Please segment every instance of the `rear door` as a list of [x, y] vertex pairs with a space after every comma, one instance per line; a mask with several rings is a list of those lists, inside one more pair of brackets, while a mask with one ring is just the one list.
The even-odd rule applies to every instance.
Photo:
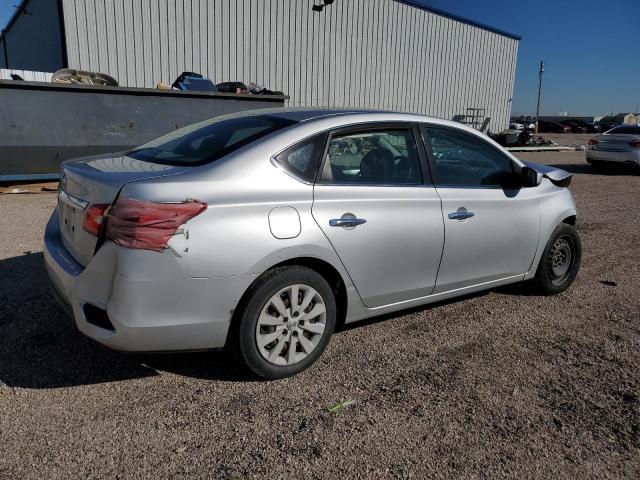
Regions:
[[432, 293], [443, 248], [444, 232], [440, 200], [430, 181], [424, 151], [418, 148], [419, 131], [413, 124], [395, 123], [386, 125], [377, 124], [360, 126], [356, 129], [342, 129], [331, 134], [325, 154], [321, 175], [314, 188], [313, 217], [330, 241], [349, 274], [366, 307], [376, 307], [426, 296]]
[[430, 126], [422, 128], [428, 152], [435, 186], [441, 199], [446, 239], [434, 294], [522, 275], [530, 269], [538, 245], [540, 230], [539, 200], [536, 188], [515, 188], [506, 186], [513, 181], [515, 174], [514, 162], [497, 148], [481, 138], [460, 129]]

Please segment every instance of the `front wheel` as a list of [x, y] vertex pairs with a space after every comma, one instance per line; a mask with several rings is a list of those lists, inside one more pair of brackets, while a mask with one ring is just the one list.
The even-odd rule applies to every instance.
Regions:
[[567, 289], [574, 281], [580, 266], [582, 247], [579, 235], [575, 227], [562, 223], [554, 230], [544, 250], [533, 282], [539, 292], [545, 295], [557, 294]]
[[336, 319], [336, 303], [333, 291], [325, 279], [315, 271], [301, 266], [280, 267], [266, 274], [253, 285], [248, 293], [248, 300], [239, 317], [239, 323], [232, 339], [235, 353], [238, 359], [255, 374], [266, 379], [276, 379], [291, 376], [309, 367], [319, 357], [326, 347], [334, 330]]

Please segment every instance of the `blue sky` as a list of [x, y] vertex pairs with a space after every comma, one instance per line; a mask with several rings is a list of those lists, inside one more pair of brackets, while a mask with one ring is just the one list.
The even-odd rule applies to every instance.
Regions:
[[[509, 0], [415, 0], [421, 3], [514, 33], [522, 37], [519, 47], [512, 114], [534, 114], [539, 60], [544, 60], [546, 64], [541, 109], [542, 113], [552, 115], [564, 112], [577, 115], [601, 114], [634, 110], [640, 98], [640, 0], [537, 0], [531, 1]], [[0, 0], [0, 24], [6, 24], [18, 0]]]
[[541, 112], [550, 115], [566, 112], [578, 115], [601, 114], [615, 112], [633, 111], [640, 99], [640, 0], [537, 0], [531, 1], [509, 0], [416, 0], [421, 3], [465, 17], [521, 36], [516, 74], [512, 114], [535, 113], [539, 61], [544, 60], [546, 65], [542, 91]]

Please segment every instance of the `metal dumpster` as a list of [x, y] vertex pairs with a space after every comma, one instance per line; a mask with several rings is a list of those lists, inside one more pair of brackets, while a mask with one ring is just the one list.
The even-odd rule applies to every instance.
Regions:
[[202, 92], [132, 88], [65, 85], [49, 83], [0, 80], [0, 181], [29, 180], [57, 178], [63, 160], [82, 156], [127, 150], [168, 132], [205, 119], [228, 113], [264, 108], [282, 107], [288, 97], [275, 95], [245, 95], [216, 92]]

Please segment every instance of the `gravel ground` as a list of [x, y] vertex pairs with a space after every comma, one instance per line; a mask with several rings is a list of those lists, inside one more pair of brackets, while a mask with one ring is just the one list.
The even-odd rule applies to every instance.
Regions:
[[[337, 334], [316, 366], [294, 378], [275, 382], [250, 381], [224, 354], [131, 355], [106, 350], [80, 335], [56, 307], [48, 292], [41, 250], [42, 229], [55, 201], [55, 195], [0, 195], [0, 478], [156, 478], [179, 477], [238, 478], [636, 478], [640, 477], [640, 250], [640, 176], [621, 172], [595, 175], [584, 162], [584, 152], [520, 154], [522, 158], [560, 166], [576, 173], [571, 187], [577, 200], [584, 253], [581, 271], [573, 288], [556, 297], [531, 296], [519, 285], [357, 325]], [[355, 404], [334, 414], [327, 412], [332, 403], [351, 398]]]
[[573, 146], [576, 145], [586, 145], [589, 139], [594, 137], [595, 134], [562, 134], [546, 133], [542, 133], [538, 135], [544, 138], [555, 142], [559, 145]]

